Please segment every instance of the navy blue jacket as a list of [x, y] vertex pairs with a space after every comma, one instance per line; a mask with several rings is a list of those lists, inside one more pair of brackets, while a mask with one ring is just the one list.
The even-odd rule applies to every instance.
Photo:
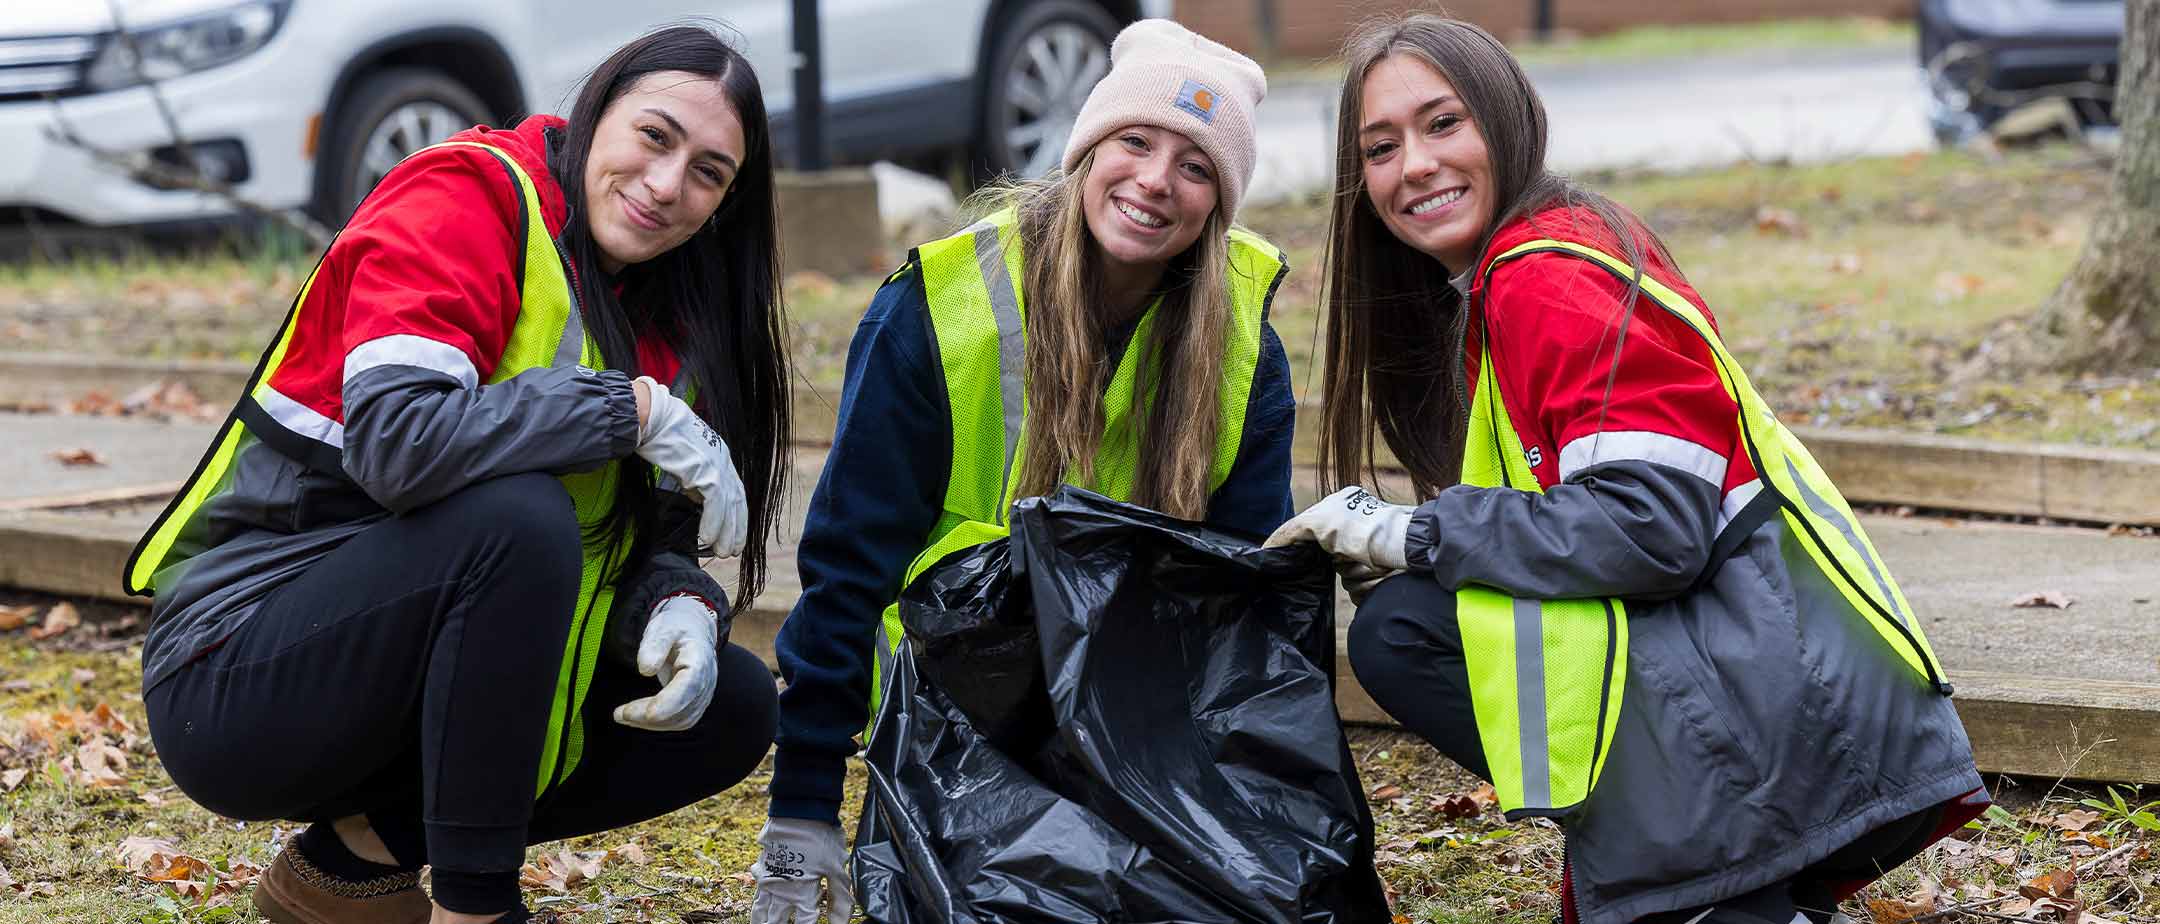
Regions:
[[[870, 669], [876, 626], [886, 606], [898, 597], [906, 568], [927, 544], [941, 511], [950, 471], [953, 440], [944, 380], [932, 343], [927, 301], [918, 269], [911, 264], [877, 291], [851, 342], [834, 441], [810, 505], [797, 556], [803, 591], [778, 636], [775, 653], [784, 679], [770, 815], [837, 822], [846, 758], [857, 750], [854, 738], [867, 725]], [[1261, 351], [1238, 456], [1226, 481], [1210, 500], [1208, 524], [1261, 539], [1293, 514], [1289, 482], [1295, 407], [1286, 354], [1274, 330], [1263, 323]], [[1112, 334], [1113, 364], [1132, 334], [1130, 327]]]

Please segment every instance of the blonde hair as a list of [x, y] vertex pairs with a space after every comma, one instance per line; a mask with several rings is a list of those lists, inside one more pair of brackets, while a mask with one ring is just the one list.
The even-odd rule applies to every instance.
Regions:
[[[1013, 209], [1025, 260], [1021, 276], [1027, 330], [1025, 360], [1027, 420], [1018, 497], [1048, 495], [1064, 482], [1096, 488], [1095, 460], [1105, 432], [1104, 400], [1115, 369], [1109, 360], [1097, 248], [1085, 222], [1080, 190], [1094, 163], [1092, 151], [1070, 169], [1035, 180], [1007, 181], [975, 193], [962, 210], [972, 220], [1002, 209]], [[1141, 427], [1132, 502], [1192, 521], [1205, 518], [1221, 416], [1219, 389], [1230, 307], [1227, 275], [1229, 225], [1219, 207], [1212, 212], [1195, 243], [1170, 263], [1148, 342], [1128, 344], [1127, 350], [1142, 350], [1130, 406]]]

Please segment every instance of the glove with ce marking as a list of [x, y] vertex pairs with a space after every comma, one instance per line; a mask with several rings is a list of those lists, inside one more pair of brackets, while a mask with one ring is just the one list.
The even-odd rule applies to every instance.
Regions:
[[830, 906], [826, 920], [832, 924], [847, 924], [853, 911], [852, 881], [845, 867], [847, 853], [843, 835], [838, 824], [801, 819], [770, 817], [759, 839], [763, 853], [750, 869], [757, 882], [751, 913], [751, 924], [817, 924], [820, 880], [824, 881], [830, 892]]
[[658, 693], [619, 705], [612, 714], [619, 724], [652, 731], [669, 732], [686, 730], [696, 725], [712, 699], [717, 681], [718, 616], [705, 600], [689, 593], [667, 597], [654, 607], [645, 627], [637, 656], [637, 668], [643, 675], [657, 677], [663, 685]]
[[745, 491], [725, 442], [695, 414], [691, 407], [651, 377], [640, 377], [649, 390], [649, 410], [640, 431], [636, 453], [698, 495], [703, 505], [698, 527], [698, 546], [724, 558], [740, 554], [747, 539], [748, 511]]
[[1263, 544], [1268, 548], [1306, 541], [1316, 542], [1340, 563], [1345, 560], [1395, 572], [1409, 568], [1407, 545], [1414, 511], [1412, 507], [1387, 503], [1357, 486], [1349, 486], [1321, 500], [1276, 529]]

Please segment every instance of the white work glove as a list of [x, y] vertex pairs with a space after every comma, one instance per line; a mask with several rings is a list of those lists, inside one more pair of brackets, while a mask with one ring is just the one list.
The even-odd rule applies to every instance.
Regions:
[[676, 595], [662, 600], [651, 612], [637, 653], [637, 667], [643, 675], [657, 677], [664, 686], [657, 694], [618, 705], [612, 714], [615, 721], [626, 726], [661, 732], [683, 731], [694, 727], [712, 700], [717, 680], [717, 616], [704, 600], [688, 595]]
[[1347, 593], [1355, 605], [1362, 606], [1370, 592], [1382, 581], [1401, 572], [1349, 559], [1343, 559], [1336, 562], [1335, 567]]
[[763, 853], [749, 870], [756, 880], [756, 891], [751, 910], [751, 924], [817, 924], [820, 879], [830, 890], [830, 908], [826, 920], [832, 924], [848, 924], [854, 908], [852, 881], [845, 867], [847, 851], [840, 825], [801, 819], [770, 817], [759, 838]]
[[721, 558], [739, 555], [747, 539], [748, 512], [745, 491], [724, 441], [694, 413], [691, 407], [649, 376], [639, 378], [649, 387], [649, 411], [640, 430], [636, 453], [692, 491], [703, 501], [697, 537], [700, 550], [708, 549]]
[[1357, 486], [1350, 486], [1322, 499], [1275, 530], [1264, 543], [1265, 547], [1281, 546], [1303, 541], [1315, 541], [1338, 560], [1348, 560], [1392, 571], [1407, 570], [1407, 533], [1415, 508], [1386, 503]]

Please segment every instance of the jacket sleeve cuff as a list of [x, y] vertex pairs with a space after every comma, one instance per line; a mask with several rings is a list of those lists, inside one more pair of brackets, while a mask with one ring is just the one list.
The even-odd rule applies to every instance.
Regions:
[[838, 824], [845, 773], [845, 757], [795, 750], [780, 749], [775, 752], [769, 812], [770, 817], [795, 818]]
[[596, 373], [604, 387], [605, 426], [610, 458], [622, 458], [631, 455], [637, 448], [640, 428], [637, 412], [636, 394], [631, 380], [625, 373], [614, 370], [603, 370]]
[[1440, 529], [1437, 512], [1428, 504], [1415, 509], [1412, 513], [1406, 535], [1405, 559], [1410, 569], [1423, 574], [1431, 571], [1435, 551], [1439, 541]]

